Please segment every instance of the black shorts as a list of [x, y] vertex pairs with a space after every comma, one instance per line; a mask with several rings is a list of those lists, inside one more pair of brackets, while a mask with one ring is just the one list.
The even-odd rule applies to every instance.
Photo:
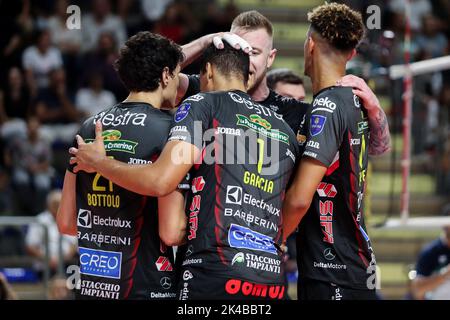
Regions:
[[284, 300], [287, 296], [287, 289], [283, 283], [277, 284], [260, 284], [249, 280], [245, 280], [229, 277], [225, 277], [226, 273], [222, 276], [214, 275], [205, 271], [192, 268], [185, 268], [181, 271], [179, 284], [178, 297], [181, 300]]
[[316, 280], [306, 279], [299, 279], [297, 291], [299, 300], [377, 300], [376, 290], [369, 290], [353, 289], [344, 287], [331, 283]]

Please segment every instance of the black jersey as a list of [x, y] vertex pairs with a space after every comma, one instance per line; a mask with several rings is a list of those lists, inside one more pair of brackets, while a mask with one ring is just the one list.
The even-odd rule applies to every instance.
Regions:
[[[281, 228], [281, 211], [284, 194], [298, 154], [298, 145], [295, 135], [280, 115], [253, 101], [248, 94], [239, 91], [199, 93], [184, 100], [174, 117], [174, 124], [169, 135], [169, 141], [175, 140], [189, 142], [202, 151], [202, 159], [196, 164], [191, 172], [191, 189], [187, 196], [187, 211], [189, 223], [187, 249], [182, 265], [182, 282], [181, 300], [189, 297], [185, 294], [189, 281], [195, 281], [193, 274], [203, 273], [212, 278], [228, 279], [224, 285], [223, 292], [231, 296], [247, 291], [247, 295], [274, 298], [284, 297], [283, 270], [279, 248], [282, 239]], [[239, 281], [249, 281], [245, 286]], [[256, 290], [248, 289], [249, 283]]]
[[[98, 174], [78, 172], [76, 182], [77, 222], [80, 260], [81, 287], [77, 294], [80, 299], [98, 298], [115, 299], [150, 299], [175, 298], [175, 285], [173, 265], [173, 252], [171, 247], [166, 247], [160, 240], [158, 230], [157, 198], [144, 196], [127, 190], [107, 180]], [[108, 157], [130, 164], [141, 164], [150, 163], [156, 160], [166, 142], [171, 122], [170, 116], [146, 103], [133, 103], [121, 103], [94, 116], [85, 121], [80, 130], [80, 135], [88, 141], [92, 141], [95, 136], [95, 121], [102, 120], [104, 143]]]
[[[269, 108], [279, 114], [283, 116], [283, 118], [288, 124], [296, 135], [298, 132], [300, 127], [300, 123], [310, 105], [307, 103], [295, 99], [290, 97], [285, 97], [278, 94], [271, 89], [268, 96], [264, 101], [258, 101], [258, 103], [264, 106]], [[191, 96], [200, 92], [200, 80], [198, 75], [189, 75], [189, 85], [185, 97]]]
[[376, 261], [364, 223], [362, 203], [365, 187], [365, 178], [368, 161], [369, 128], [365, 109], [349, 87], [331, 87], [321, 90], [314, 98], [313, 104], [306, 114], [306, 121], [303, 121], [302, 134], [305, 138], [303, 157], [310, 157], [329, 167], [314, 196], [311, 206], [299, 226], [299, 232], [297, 236], [299, 276], [306, 279], [320, 280], [355, 289], [373, 289], [375, 268]]

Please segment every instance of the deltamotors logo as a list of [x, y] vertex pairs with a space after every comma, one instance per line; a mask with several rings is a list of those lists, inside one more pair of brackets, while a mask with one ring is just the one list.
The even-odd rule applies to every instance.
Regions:
[[229, 245], [234, 248], [239, 248], [266, 252], [274, 254], [277, 254], [277, 252], [272, 238], [263, 234], [257, 232], [245, 227], [233, 224], [231, 224], [228, 234]]
[[88, 248], [80, 247], [79, 248], [80, 273], [92, 276], [120, 279], [121, 275], [121, 266], [122, 252], [116, 252], [92, 249]]
[[77, 220], [77, 226], [79, 227], [88, 228], [92, 228], [92, 215], [90, 210], [80, 209], [79, 210]]

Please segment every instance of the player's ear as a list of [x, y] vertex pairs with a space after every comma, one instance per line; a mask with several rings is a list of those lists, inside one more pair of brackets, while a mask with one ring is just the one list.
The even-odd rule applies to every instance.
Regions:
[[164, 67], [162, 71], [161, 80], [161, 85], [164, 87], [166, 87], [168, 84], [170, 80], [171, 75], [170, 71], [168, 67]]
[[351, 60], [357, 53], [356, 49], [352, 49], [352, 50], [349, 54], [347, 58], [347, 61]]
[[277, 53], [277, 49], [275, 48], [274, 48], [271, 50], [270, 51], [267, 62], [267, 69], [269, 69], [272, 65], [275, 59]]
[[307, 44], [307, 49], [310, 55], [312, 55], [312, 53], [315, 47], [315, 42], [312, 36], [309, 36], [309, 38]]
[[208, 80], [213, 78], [214, 71], [213, 70], [212, 64], [209, 62], [207, 62], [205, 68], [206, 77]]

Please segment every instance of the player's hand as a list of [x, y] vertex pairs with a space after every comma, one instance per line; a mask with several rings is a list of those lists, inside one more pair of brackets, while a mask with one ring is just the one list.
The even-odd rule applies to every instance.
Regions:
[[214, 36], [212, 41], [217, 49], [223, 49], [224, 45], [223, 41], [226, 41], [229, 45], [238, 50], [241, 49], [245, 52], [249, 54], [252, 52], [252, 48], [248, 42], [234, 33], [226, 32], [228, 33], [220, 33], [216, 36]]
[[347, 75], [337, 81], [337, 85], [345, 86], [349, 87], [353, 87], [353, 93], [361, 99], [363, 104], [365, 108], [368, 112], [372, 112], [381, 108], [380, 104], [376, 96], [367, 84], [363, 79], [353, 75]]
[[70, 161], [71, 164], [77, 164], [74, 168], [75, 173], [82, 170], [91, 173], [96, 171], [95, 168], [96, 163], [97, 163], [106, 157], [106, 152], [104, 146], [102, 132], [102, 125], [100, 120], [96, 122], [95, 131], [95, 138], [94, 142], [90, 143], [86, 143], [81, 136], [77, 135], [76, 138], [78, 144], [78, 148], [73, 147], [68, 150], [73, 156]]

